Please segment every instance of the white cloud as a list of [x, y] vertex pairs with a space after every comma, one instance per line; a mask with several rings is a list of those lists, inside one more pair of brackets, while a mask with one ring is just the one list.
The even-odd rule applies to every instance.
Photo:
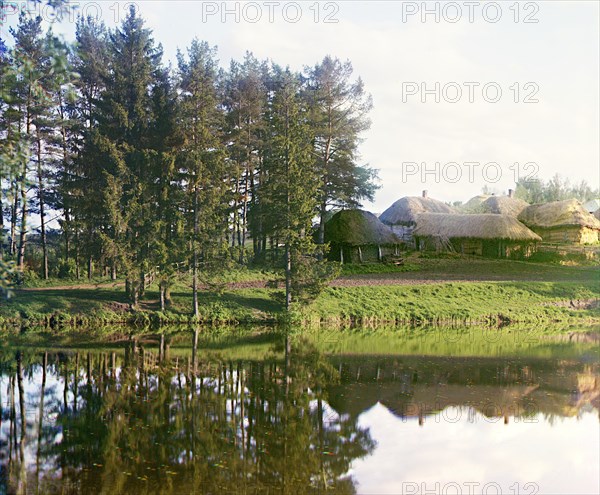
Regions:
[[[419, 426], [416, 419], [401, 420], [379, 404], [359, 416], [360, 427], [368, 427], [372, 437], [379, 443], [372, 455], [354, 462], [352, 466], [353, 477], [358, 483], [357, 492], [364, 494], [388, 494], [409, 493], [409, 488], [402, 483], [417, 483], [420, 493], [430, 492], [438, 482], [440, 487], [436, 492], [457, 493], [447, 484], [458, 483], [462, 493], [469, 493], [468, 483], [480, 483], [474, 492], [479, 494], [486, 483], [495, 483], [502, 488], [502, 493], [529, 493], [525, 483], [536, 483], [539, 493], [595, 493], [599, 482], [597, 468], [600, 461], [597, 442], [600, 431], [596, 412], [585, 413], [581, 418], [566, 418], [553, 426], [540, 415], [528, 422], [513, 419], [505, 426], [502, 420], [488, 419], [476, 412], [472, 422], [468, 422], [466, 414], [448, 410], [435, 416], [426, 417], [423, 426]], [[487, 493], [496, 493], [491, 485]]]

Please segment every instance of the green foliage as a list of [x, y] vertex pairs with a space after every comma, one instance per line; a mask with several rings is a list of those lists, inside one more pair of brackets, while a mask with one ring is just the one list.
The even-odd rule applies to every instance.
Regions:
[[308, 103], [309, 119], [312, 137], [315, 170], [318, 176], [319, 192], [318, 197], [320, 222], [318, 236], [318, 244], [324, 244], [324, 226], [328, 206], [357, 208], [363, 199], [372, 200], [375, 192], [378, 188], [376, 171], [366, 165], [360, 165], [358, 149], [362, 133], [370, 127], [368, 113], [372, 108], [372, 98], [366, 93], [362, 79], [352, 80], [353, 68], [349, 61], [343, 62], [327, 55], [320, 63], [306, 69], [307, 86], [304, 95]]
[[310, 129], [306, 120], [306, 109], [300, 97], [300, 76], [275, 66], [274, 94], [270, 108], [269, 131], [272, 135], [271, 143], [266, 154], [264, 163], [267, 177], [259, 195], [259, 202], [271, 211], [264, 230], [285, 245], [285, 273], [286, 283], [285, 306], [288, 311], [295, 296], [299, 296], [297, 302], [301, 303], [311, 293], [318, 293], [318, 282], [314, 277], [319, 275], [318, 262], [307, 259], [315, 254], [315, 246], [310, 234], [312, 221], [318, 206], [318, 178], [312, 165]]
[[315, 255], [303, 255], [293, 251], [292, 264], [292, 282], [291, 286], [293, 299], [298, 301], [303, 304], [307, 304], [313, 301], [329, 286], [330, 282], [339, 276], [341, 272], [341, 266], [337, 263], [320, 260]]
[[57, 267], [57, 274], [58, 278], [63, 279], [74, 279], [76, 276], [76, 264], [74, 259], [70, 259], [66, 260], [59, 260]]
[[593, 189], [585, 180], [577, 184], [572, 184], [568, 178], [564, 178], [557, 174], [553, 178], [547, 181], [539, 179], [534, 179], [528, 180], [520, 178], [517, 182], [515, 196], [532, 204], [543, 203], [554, 201], [558, 201], [575, 198], [582, 202], [600, 197], [600, 193], [598, 189]]
[[0, 298], [3, 297], [9, 298], [12, 294], [12, 289], [14, 277], [15, 277], [16, 269], [14, 261], [7, 261], [1, 258], [0, 259]]

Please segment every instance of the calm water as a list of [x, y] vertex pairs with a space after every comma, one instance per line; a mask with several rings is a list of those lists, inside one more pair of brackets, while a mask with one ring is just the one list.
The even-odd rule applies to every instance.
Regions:
[[338, 341], [273, 338], [201, 342], [195, 353], [188, 338], [168, 341], [162, 347], [153, 339], [72, 348], [41, 342], [34, 346], [4, 346], [0, 351], [0, 493], [164, 494], [221, 493], [359, 493], [363, 494], [482, 493], [598, 493], [600, 456], [600, 371], [596, 343], [558, 342], [539, 337], [537, 342], [462, 342], [455, 340], [444, 346], [427, 345], [436, 352], [425, 352], [416, 341], [389, 336]]

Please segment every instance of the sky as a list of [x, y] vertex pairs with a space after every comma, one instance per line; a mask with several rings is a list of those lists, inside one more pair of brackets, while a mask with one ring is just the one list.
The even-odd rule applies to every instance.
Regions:
[[432, 493], [461, 494], [473, 493], [504, 494], [588, 494], [597, 493], [599, 480], [597, 469], [600, 458], [597, 441], [600, 433], [597, 411], [588, 411], [579, 417], [557, 418], [554, 425], [541, 414], [526, 419], [511, 417], [507, 426], [501, 418], [488, 418], [476, 412], [469, 420], [468, 408], [451, 407], [436, 415], [426, 417], [422, 427], [418, 425], [416, 417], [405, 420], [395, 417], [383, 404], [378, 403], [359, 417], [359, 425], [370, 430], [370, 435], [379, 442], [373, 454], [353, 462], [351, 474], [358, 484], [357, 492], [367, 494], [419, 494]]
[[[246, 51], [296, 70], [318, 63], [326, 54], [350, 61], [373, 98], [372, 124], [360, 147], [360, 162], [379, 170], [380, 186], [373, 203], [366, 203], [364, 208], [380, 213], [402, 196], [420, 195], [425, 188], [430, 196], [444, 201], [466, 201], [486, 187], [500, 195], [514, 186], [516, 177], [536, 177], [546, 180], [558, 173], [573, 182], [585, 180], [594, 187], [600, 186], [599, 125], [599, 3], [595, 1], [479, 2], [364, 1], [306, 2], [270, 1], [217, 2], [150, 0], [133, 2], [164, 49], [166, 62], [174, 60], [177, 49], [185, 49], [195, 37], [217, 46], [221, 65], [226, 68], [232, 58], [240, 60]], [[105, 1], [74, 1], [78, 12], [93, 15], [100, 14], [109, 27], [115, 27], [124, 18], [128, 2]], [[52, 28], [70, 40], [74, 37], [74, 18], [70, 18]], [[16, 14], [7, 13], [7, 26], [16, 19]]]

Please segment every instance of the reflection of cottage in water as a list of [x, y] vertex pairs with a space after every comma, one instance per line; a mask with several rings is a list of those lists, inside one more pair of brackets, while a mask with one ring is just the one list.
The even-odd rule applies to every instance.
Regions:
[[401, 419], [417, 419], [420, 424], [424, 423], [426, 417], [438, 414], [451, 408], [459, 408], [451, 414], [466, 414], [470, 420], [477, 413], [491, 419], [496, 418], [508, 424], [511, 418], [532, 418], [542, 413], [546, 418], [578, 416], [581, 412], [590, 408], [600, 409], [600, 380], [597, 366], [583, 365], [579, 363], [561, 362], [551, 367], [517, 362], [508, 366], [504, 360], [487, 359], [483, 362], [472, 358], [453, 359], [428, 357], [425, 364], [421, 358], [404, 356], [400, 359], [380, 359], [373, 364], [348, 357], [336, 364], [341, 374], [341, 384], [330, 388], [330, 405], [340, 413], [356, 417], [379, 403]]

